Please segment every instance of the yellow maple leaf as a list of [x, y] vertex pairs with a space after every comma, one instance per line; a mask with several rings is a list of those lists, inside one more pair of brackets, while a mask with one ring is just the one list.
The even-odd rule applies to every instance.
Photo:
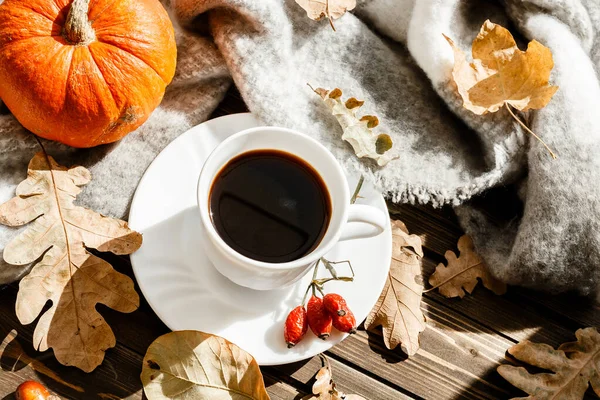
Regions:
[[[559, 87], [549, 85], [550, 74], [554, 65], [551, 50], [534, 40], [530, 42], [526, 51], [520, 50], [510, 32], [503, 27], [486, 20], [472, 45], [473, 62], [468, 62], [465, 54], [454, 43], [450, 38], [444, 35], [454, 51], [455, 62], [452, 74], [465, 108], [480, 116], [488, 112], [496, 112], [504, 106], [521, 125], [543, 143], [540, 138], [527, 127], [514, 114], [510, 107], [523, 111], [545, 107]], [[554, 153], [546, 146], [554, 158]]]

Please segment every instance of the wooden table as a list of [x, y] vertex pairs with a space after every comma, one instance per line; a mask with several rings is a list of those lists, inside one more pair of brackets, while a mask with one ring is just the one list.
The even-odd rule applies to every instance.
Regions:
[[[385, 349], [380, 330], [366, 331], [361, 327], [358, 332], [327, 352], [339, 388], [346, 393], [357, 393], [370, 400], [416, 399], [508, 399], [522, 394], [504, 381], [496, 372], [497, 366], [505, 361], [506, 349], [517, 342], [526, 339], [555, 345], [573, 340], [575, 329], [590, 326], [600, 326], [600, 308], [586, 300], [572, 296], [551, 296], [511, 287], [505, 296], [497, 296], [478, 286], [473, 295], [460, 299], [447, 299], [434, 291], [424, 295], [422, 308], [427, 320], [427, 329], [421, 334], [421, 350], [409, 360], [399, 349], [392, 351]], [[101, 306], [97, 307], [114, 331], [118, 345], [107, 352], [104, 363], [90, 374], [58, 364], [51, 351], [39, 354], [32, 347], [32, 335], [35, 324], [21, 326], [16, 318], [14, 307], [18, 284], [0, 287], [0, 336], [3, 342], [0, 346], [0, 400], [14, 399], [13, 392], [20, 383], [29, 379], [39, 380], [64, 399], [143, 399], [143, 389], [139, 378], [143, 355], [153, 339], [169, 331], [143, 299], [140, 308], [132, 314], [122, 314]], [[435, 210], [427, 207], [404, 205], [390, 205], [392, 216], [405, 222], [410, 232], [422, 236], [424, 249], [423, 277], [425, 281], [439, 262], [445, 261], [443, 254], [448, 250], [455, 250], [456, 242], [462, 232], [450, 209]], [[272, 399], [299, 399], [310, 392], [314, 375], [321, 366], [319, 358], [282, 366], [261, 368]], [[245, 107], [233, 89], [226, 100], [216, 112], [215, 116], [243, 111]], [[104, 255], [121, 272], [134, 276], [127, 258]]]

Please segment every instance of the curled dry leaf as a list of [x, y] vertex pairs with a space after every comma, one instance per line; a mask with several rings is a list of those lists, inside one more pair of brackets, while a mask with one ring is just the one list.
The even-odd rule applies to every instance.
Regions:
[[309, 18], [318, 21], [325, 17], [329, 19], [332, 28], [335, 30], [335, 28], [332, 21], [341, 17], [348, 11], [354, 9], [356, 5], [356, 0], [296, 0], [296, 3], [306, 11]]
[[419, 333], [425, 330], [425, 319], [420, 308], [423, 290], [423, 286], [415, 280], [421, 273], [421, 261], [423, 254], [421, 239], [415, 235], [410, 235], [404, 223], [398, 220], [392, 220], [392, 229], [393, 244], [392, 251], [392, 260], [387, 280], [381, 295], [365, 321], [365, 329], [371, 329], [382, 324], [384, 343], [388, 349], [393, 349], [400, 344], [403, 352], [410, 356], [415, 354], [419, 348]]
[[457, 47], [449, 37], [444, 36], [453, 49], [455, 62], [452, 74], [465, 108], [479, 115], [489, 112], [497, 112], [501, 107], [505, 106], [513, 118], [526, 130], [542, 143], [554, 158], [557, 158], [550, 148], [513, 113], [510, 106], [522, 111], [544, 108], [548, 103], [559, 87], [549, 85], [550, 74], [554, 65], [551, 50], [534, 40], [529, 43], [526, 51], [520, 50], [510, 32], [503, 27], [486, 20], [472, 45], [473, 62], [469, 63], [461, 49]]
[[365, 115], [359, 119], [356, 115], [357, 110], [365, 103], [353, 97], [344, 102], [342, 100], [342, 91], [338, 88], [330, 91], [322, 88], [313, 89], [324, 101], [338, 121], [343, 130], [342, 138], [351, 144], [357, 157], [367, 157], [376, 161], [379, 166], [384, 166], [396, 157], [392, 155], [390, 150], [393, 145], [391, 137], [386, 134], [376, 134], [371, 130], [379, 124], [378, 117], [371, 115]]
[[259, 366], [252, 356], [234, 344], [220, 337], [197, 331], [175, 331], [159, 337], [149, 347], [143, 361], [141, 377], [145, 393], [149, 400], [230, 399], [269, 400]]
[[453, 251], [448, 251], [444, 254], [448, 262], [448, 267], [441, 263], [437, 266], [435, 272], [429, 277], [429, 282], [433, 287], [427, 290], [429, 291], [437, 288], [441, 294], [447, 297], [464, 297], [466, 292], [471, 294], [480, 279], [485, 287], [497, 294], [501, 295], [505, 293], [507, 289], [505, 284], [492, 276], [489, 272], [486, 265], [481, 257], [475, 253], [474, 246], [471, 238], [467, 234], [459, 238], [457, 246], [460, 253], [459, 258]]
[[139, 305], [139, 298], [129, 277], [114, 270], [110, 264], [88, 252], [86, 247], [121, 255], [130, 254], [139, 248], [142, 242], [142, 235], [129, 229], [126, 222], [105, 217], [93, 211], [73, 205], [74, 200], [81, 190], [79, 186], [87, 184], [91, 179], [89, 171], [82, 167], [65, 168], [57, 164], [54, 159], [41, 151], [29, 163], [27, 179], [18, 186], [16, 192], [17, 196], [0, 206], [0, 223], [10, 226], [19, 226], [32, 222], [29, 227], [6, 245], [3, 257], [8, 264], [21, 265], [32, 263], [44, 256], [20, 282], [16, 303], [16, 314], [22, 324], [32, 323], [42, 311], [49, 300], [53, 305], [44, 312], [37, 325], [33, 337], [33, 342], [41, 352], [53, 347], [56, 358], [63, 364], [75, 366], [87, 372], [94, 370], [103, 360], [105, 351], [116, 344], [113, 332], [95, 308], [100, 303], [121, 312], [133, 312]]
[[551, 373], [545, 373], [530, 374], [525, 368], [506, 365], [501, 365], [498, 369], [499, 374], [513, 385], [530, 395], [519, 399], [537, 400], [554, 399], [567, 399], [572, 400], [583, 399], [590, 384], [595, 393], [600, 396], [600, 334], [597, 329], [591, 328], [579, 329], [576, 333], [577, 341], [563, 344], [557, 350], [546, 344], [533, 343], [526, 340], [510, 348], [508, 352], [517, 359], [523, 362], [542, 369], [552, 371]]
[[558, 88], [557, 86], [549, 86], [549, 77], [554, 65], [551, 50], [534, 40], [529, 43], [526, 51], [520, 51], [511, 33], [506, 29], [487, 20], [483, 25], [472, 46], [473, 63], [467, 62], [465, 55], [454, 43], [451, 39], [445, 36], [453, 49], [455, 58], [453, 77], [458, 87], [459, 92], [464, 102], [464, 107], [479, 115], [489, 112], [496, 112], [506, 103], [519, 110], [539, 109], [546, 106]]
[[355, 394], [349, 394], [347, 395], [337, 390], [335, 382], [333, 380], [333, 376], [331, 366], [327, 358], [322, 354], [320, 355], [323, 365], [323, 366], [317, 373], [315, 377], [316, 380], [312, 389], [313, 395], [304, 396], [303, 400], [365, 400], [363, 397]]

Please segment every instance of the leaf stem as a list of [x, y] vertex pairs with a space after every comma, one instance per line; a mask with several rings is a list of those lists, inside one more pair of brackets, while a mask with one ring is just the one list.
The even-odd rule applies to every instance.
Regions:
[[315, 284], [312, 286], [317, 289], [323, 297], [324, 295], [325, 297], [325, 294], [322, 289], [322, 288], [318, 286], [320, 285]]
[[329, 12], [329, 0], [326, 0], [326, 14], [330, 24], [334, 32], [336, 31], [335, 27], [333, 23], [333, 19]]
[[322, 260], [324, 265], [329, 272], [332, 277], [332, 278], [337, 279], [338, 277], [337, 272], [333, 266], [332, 263], [327, 260], [324, 257], [320, 259]]
[[506, 108], [514, 119], [528, 132], [536, 138], [539, 142], [543, 144], [548, 151], [554, 160], [558, 157], [555, 154], [545, 142], [519, 119], [513, 112], [509, 104], [505, 103]]

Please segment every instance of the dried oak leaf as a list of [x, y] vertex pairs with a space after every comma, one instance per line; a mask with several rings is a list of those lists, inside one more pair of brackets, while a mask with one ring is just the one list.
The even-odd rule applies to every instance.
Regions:
[[144, 391], [149, 400], [166, 400], [178, 399], [182, 400], [203, 399], [240, 399], [269, 400], [259, 366], [252, 356], [234, 344], [220, 337], [197, 331], [177, 331], [160, 336], [149, 347], [143, 361], [141, 380], [144, 386]]
[[388, 349], [393, 349], [400, 344], [403, 352], [410, 356], [415, 354], [419, 348], [419, 333], [425, 330], [425, 319], [420, 308], [423, 290], [423, 286], [415, 280], [421, 273], [421, 261], [423, 254], [421, 239], [415, 235], [410, 235], [404, 223], [398, 220], [392, 220], [392, 229], [393, 244], [392, 253], [392, 260], [387, 280], [381, 295], [365, 321], [365, 329], [371, 329], [382, 324], [384, 343]]
[[506, 104], [523, 111], [545, 107], [559, 87], [549, 85], [549, 77], [554, 65], [551, 50], [534, 40], [530, 41], [526, 52], [520, 50], [510, 32], [501, 26], [486, 20], [472, 45], [473, 62], [469, 64], [464, 53], [457, 47], [451, 39], [444, 35], [454, 50], [455, 63], [452, 74], [464, 103], [464, 107], [478, 115], [497, 111]]
[[6, 245], [3, 260], [12, 265], [24, 265], [35, 262], [42, 255], [42, 259], [34, 265], [30, 273], [21, 280], [16, 302], [16, 314], [21, 324], [30, 324], [38, 317], [49, 300], [53, 305], [40, 317], [33, 336], [33, 343], [40, 352], [53, 347], [55, 356], [62, 364], [75, 366], [88, 373], [101, 364], [106, 350], [116, 345], [114, 333], [96, 309], [96, 304], [101, 303], [120, 312], [132, 312], [139, 307], [139, 297], [130, 278], [114, 270], [110, 264], [88, 252], [86, 247], [116, 254], [130, 254], [139, 248], [142, 242], [142, 235], [129, 229], [124, 221], [105, 217], [97, 213], [73, 204], [81, 186], [87, 184], [91, 178], [89, 171], [83, 167], [66, 168], [58, 165], [52, 157], [40, 151], [29, 162], [27, 179], [18, 185], [15, 197], [0, 206], [0, 223], [10, 226], [19, 226], [32, 222], [29, 227]]
[[551, 371], [547, 373], [530, 374], [525, 368], [506, 365], [501, 365], [498, 369], [499, 374], [513, 385], [530, 395], [519, 399], [537, 400], [564, 399], [574, 400], [583, 399], [590, 384], [595, 393], [600, 396], [600, 334], [597, 329], [591, 328], [580, 329], [575, 333], [577, 341], [563, 344], [557, 350], [546, 344], [533, 343], [526, 340], [510, 348], [508, 352], [517, 359], [533, 366]]
[[357, 110], [365, 103], [353, 97], [344, 102], [341, 100], [342, 92], [339, 88], [334, 89], [330, 91], [322, 88], [313, 89], [324, 101], [338, 121], [342, 128], [343, 132], [342, 138], [351, 144], [357, 157], [367, 157], [376, 161], [379, 166], [383, 166], [398, 157], [391, 154], [390, 150], [393, 145], [391, 137], [386, 134], [376, 134], [371, 130], [379, 124], [378, 117], [371, 115], [366, 115], [359, 119], [356, 115]]
[[481, 257], [475, 253], [472, 240], [467, 234], [459, 238], [457, 246], [460, 253], [459, 258], [453, 251], [448, 251], [444, 254], [448, 262], [448, 267], [441, 263], [437, 266], [435, 272], [429, 277], [429, 283], [434, 287], [428, 290], [438, 288], [440, 293], [447, 297], [464, 297], [467, 291], [470, 295], [480, 279], [485, 287], [499, 295], [504, 294], [507, 289], [505, 284], [492, 276], [489, 272], [486, 265]]
[[301, 400], [365, 400], [363, 397], [355, 394], [349, 394], [347, 395], [337, 390], [335, 382], [333, 380], [331, 366], [328, 360], [325, 356], [321, 355], [320, 356], [324, 365], [317, 373], [315, 377], [315, 382], [312, 389], [313, 395], [307, 395]]
[[356, 0], [296, 0], [296, 3], [306, 11], [309, 18], [318, 21], [325, 17], [329, 19], [331, 26], [335, 30], [332, 20], [337, 19], [344, 15], [348, 11], [354, 9], [356, 5]]

